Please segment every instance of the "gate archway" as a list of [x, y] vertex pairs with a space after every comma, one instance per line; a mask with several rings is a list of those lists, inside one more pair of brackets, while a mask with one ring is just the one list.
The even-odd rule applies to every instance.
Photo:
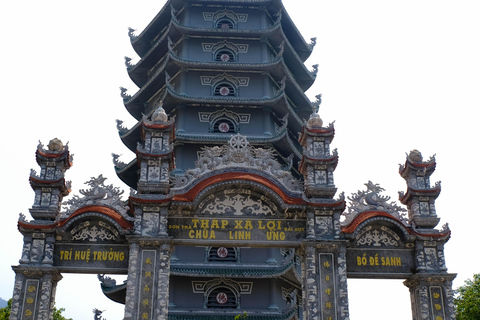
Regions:
[[[275, 319], [313, 318], [349, 319], [347, 278], [403, 279], [410, 292], [414, 319], [425, 317], [448, 319], [453, 317], [451, 282], [456, 275], [447, 273], [442, 247], [451, 235], [447, 225], [440, 231], [429, 227], [437, 218], [416, 214], [415, 191], [410, 189], [403, 199], [412, 213], [409, 220], [402, 208], [380, 194], [383, 189], [369, 181], [367, 189], [349, 197], [350, 205], [341, 218], [346, 205], [344, 198], [319, 201], [305, 197], [290, 175], [279, 167], [267, 151], [262, 162], [256, 161], [263, 150], [247, 149], [244, 137], [237, 136], [238, 144], [231, 142], [226, 154], [220, 155], [205, 149], [204, 157], [186, 178], [174, 184], [172, 193], [159, 197], [144, 193], [131, 194], [127, 202], [121, 201], [121, 190], [105, 184], [102, 176], [88, 180], [89, 189], [81, 190], [82, 197], [75, 196], [62, 211], [43, 199], [54, 201], [55, 190], [64, 188], [62, 180], [48, 181], [50, 188], [42, 187], [42, 179], [31, 177], [40, 205], [34, 209], [37, 220], [28, 221], [22, 217], [18, 225], [25, 239], [20, 266], [14, 267], [16, 277], [11, 319], [48, 319], [54, 299], [56, 283], [61, 279], [61, 273], [95, 273], [128, 274], [125, 284], [115, 284], [106, 277], [100, 279], [104, 293], [112, 299], [125, 304], [125, 319], [182, 319], [189, 316], [177, 310], [177, 306], [184, 308], [186, 301], [212, 319], [233, 315], [262, 291], [270, 311], [257, 316]], [[54, 163], [64, 165], [69, 150], [54, 151], [41, 149], [37, 152]], [[179, 297], [171, 289], [171, 285], [192, 287], [189, 298]], [[249, 171], [237, 163], [248, 161]], [[324, 192], [313, 186], [310, 194]], [[258, 169], [268, 163], [268, 171]], [[44, 219], [54, 215], [54, 220]]]

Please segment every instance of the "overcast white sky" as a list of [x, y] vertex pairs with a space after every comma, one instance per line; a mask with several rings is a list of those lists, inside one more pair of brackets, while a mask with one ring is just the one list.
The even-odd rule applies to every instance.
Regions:
[[[349, 195], [364, 187], [369, 179], [387, 189], [383, 194], [398, 200], [397, 192], [406, 190], [405, 182], [398, 174], [398, 164], [405, 162], [405, 153], [416, 147], [427, 158], [436, 154], [437, 168], [431, 182], [442, 180], [442, 192], [436, 203], [437, 213], [441, 218], [440, 226], [448, 222], [452, 230], [452, 239], [446, 244], [446, 260], [449, 272], [459, 273], [453, 287], [461, 286], [465, 279], [480, 271], [475, 239], [480, 221], [477, 204], [479, 173], [476, 161], [479, 157], [477, 132], [480, 79], [480, 3], [476, 0], [364, 0], [284, 0], [284, 5], [306, 39], [317, 36], [317, 45], [306, 65], [320, 64], [317, 82], [307, 93], [313, 101], [316, 94], [323, 93], [320, 113], [326, 124], [335, 120], [336, 136], [332, 146], [338, 149], [340, 160], [335, 174], [336, 186]], [[115, 186], [126, 187], [115, 176], [110, 153], [123, 154], [122, 160], [127, 163], [135, 156], [120, 143], [115, 126], [115, 119], [122, 119], [129, 127], [135, 123], [123, 106], [118, 87], [125, 86], [133, 93], [137, 90], [129, 79], [124, 66], [124, 55], [137, 59], [127, 37], [127, 26], [142, 30], [163, 6], [165, 0], [109, 1], [92, 1], [26, 0], [0, 2], [0, 26], [3, 31], [0, 53], [1, 124], [0, 129], [1, 148], [0, 167], [3, 171], [1, 189], [2, 216], [0, 280], [0, 298], [9, 299], [12, 295], [14, 275], [10, 265], [18, 265], [23, 240], [16, 228], [19, 212], [28, 215], [34, 196], [28, 182], [30, 168], [37, 170], [34, 154], [39, 139], [46, 144], [55, 136], [69, 143], [70, 151], [75, 154], [74, 164], [65, 177], [73, 182], [73, 193], [77, 194], [89, 178], [103, 173]], [[411, 318], [408, 289], [399, 281], [349, 280], [351, 320], [402, 320]], [[95, 275], [65, 275], [57, 289], [57, 306], [66, 308], [66, 315], [76, 320], [93, 319], [92, 308], [107, 310], [104, 315], [108, 320], [123, 319], [123, 306], [111, 302], [102, 295]]]

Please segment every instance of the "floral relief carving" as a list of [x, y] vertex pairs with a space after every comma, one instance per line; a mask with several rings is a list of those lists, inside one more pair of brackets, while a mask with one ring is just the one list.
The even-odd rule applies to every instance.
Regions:
[[226, 194], [214, 196], [210, 201], [201, 204], [202, 210], [201, 209], [202, 214], [218, 215], [216, 214], [225, 215], [231, 215], [235, 216], [244, 215], [274, 215], [276, 214], [268, 204], [260, 199], [252, 197], [251, 195], [237, 193], [239, 194]]
[[398, 242], [396, 241], [384, 232], [379, 232], [378, 230], [374, 230], [365, 234], [361, 238], [357, 240], [357, 245], [380, 246], [398, 246]]
[[387, 227], [383, 226], [378, 229], [374, 229], [370, 226], [361, 232], [357, 238], [356, 243], [357, 246], [387, 247], [399, 247], [401, 244], [400, 238], [394, 231]]
[[91, 242], [104, 241], [115, 240], [115, 235], [103, 228], [97, 228], [97, 226], [91, 226], [93, 227], [83, 229], [76, 233], [72, 236], [72, 240], [83, 241], [87, 240], [87, 241]]

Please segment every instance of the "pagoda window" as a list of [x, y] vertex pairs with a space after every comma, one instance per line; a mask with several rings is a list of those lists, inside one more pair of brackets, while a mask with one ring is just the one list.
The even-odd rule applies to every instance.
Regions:
[[237, 298], [234, 292], [230, 288], [226, 287], [215, 287], [208, 295], [206, 305], [207, 308], [226, 309], [236, 309], [238, 306]]
[[238, 131], [238, 127], [231, 119], [227, 118], [221, 118], [219, 119], [218, 119], [212, 124], [210, 128], [210, 132], [219, 133], [237, 133]]
[[235, 248], [219, 247], [211, 247], [208, 251], [208, 262], [238, 262], [238, 258], [237, 251]]
[[223, 62], [234, 62], [236, 61], [236, 57], [234, 52], [233, 51], [228, 49], [223, 48], [215, 52], [214, 60], [216, 61]]
[[232, 84], [225, 82], [223, 82], [216, 85], [213, 92], [214, 96], [218, 96], [231, 97], [236, 96], [236, 92], [235, 88]]
[[234, 28], [234, 24], [232, 20], [223, 18], [216, 22], [216, 28], [219, 29], [232, 29]]

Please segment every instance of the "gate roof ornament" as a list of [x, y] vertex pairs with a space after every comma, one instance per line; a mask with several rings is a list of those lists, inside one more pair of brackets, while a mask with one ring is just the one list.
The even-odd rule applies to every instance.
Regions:
[[212, 171], [235, 167], [246, 168], [262, 171], [264, 173], [273, 177], [277, 180], [288, 190], [296, 192], [301, 191], [302, 184], [292, 176], [291, 172], [281, 166], [281, 165], [274, 157], [275, 155], [273, 150], [269, 148], [256, 148], [249, 145], [246, 136], [237, 134], [232, 136], [228, 143], [222, 146], [206, 147], [202, 148], [199, 158], [196, 162], [196, 168], [187, 170], [184, 176], [175, 177], [174, 182], [174, 189], [180, 189], [189, 185], [198, 178]]
[[360, 213], [368, 211], [382, 211], [388, 213], [408, 226], [409, 222], [406, 216], [406, 209], [397, 205], [394, 200], [389, 203], [390, 196], [383, 196], [378, 193], [385, 191], [379, 184], [375, 184], [370, 181], [364, 185], [368, 186], [366, 191], [360, 191], [347, 198], [351, 201], [346, 213], [345, 211], [343, 214], [345, 218], [341, 225], [349, 225]]
[[129, 221], [133, 221], [131, 217], [127, 213], [128, 207], [121, 198], [124, 191], [112, 185], [104, 185], [104, 181], [108, 178], [104, 178], [101, 173], [97, 178], [93, 177], [88, 181], [84, 183], [88, 185], [92, 188], [79, 190], [83, 197], [76, 195], [71, 199], [62, 203], [64, 211], [61, 218], [66, 218], [82, 207], [87, 206], [93, 206], [93, 205], [110, 207], [120, 213], [122, 217]]

